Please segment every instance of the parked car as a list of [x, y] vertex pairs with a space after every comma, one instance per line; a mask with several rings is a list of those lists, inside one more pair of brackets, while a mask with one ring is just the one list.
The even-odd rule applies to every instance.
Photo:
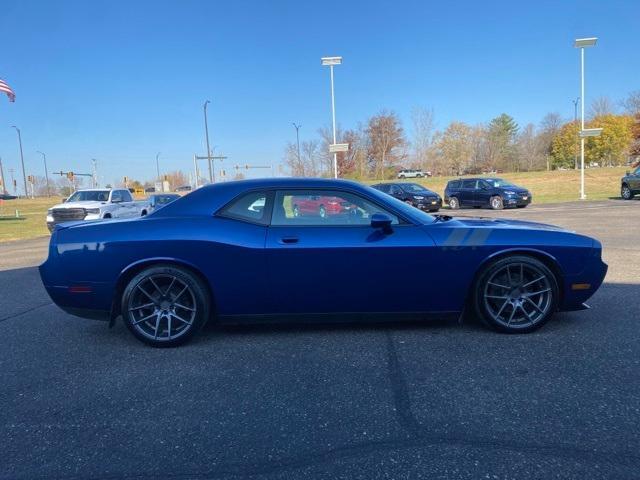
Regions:
[[192, 187], [189, 185], [183, 185], [185, 186], [180, 186], [175, 189], [176, 192], [188, 192], [192, 191]]
[[442, 207], [442, 198], [436, 193], [419, 184], [399, 182], [400, 183], [382, 183], [371, 186], [417, 208], [431, 212], [436, 212]]
[[161, 193], [148, 196], [146, 200], [141, 208], [141, 216], [146, 215], [180, 198], [181, 196], [175, 193]]
[[130, 192], [126, 189], [84, 189], [77, 191], [67, 198], [62, 204], [58, 204], [48, 209], [46, 220], [49, 231], [53, 231], [56, 225], [63, 222], [78, 220], [97, 220], [115, 218], [128, 218], [141, 216], [143, 204], [134, 201]]
[[633, 172], [627, 171], [625, 175], [621, 180], [621, 197], [626, 200], [632, 199], [636, 194], [640, 194], [640, 165]]
[[[77, 316], [115, 321], [120, 317], [136, 338], [154, 346], [175, 346], [190, 340], [207, 321], [240, 323], [297, 320], [331, 320], [460, 318], [462, 311], [469, 311], [500, 332], [526, 333], [541, 327], [557, 311], [579, 310], [601, 285], [608, 268], [601, 258], [601, 244], [597, 240], [556, 227], [517, 220], [457, 218], [429, 215], [375, 189], [345, 180], [275, 178], [213, 184], [199, 189], [148, 216], [115, 222], [75, 222], [58, 226], [51, 237], [48, 258], [40, 267], [41, 279], [51, 299], [64, 310]], [[353, 207], [347, 215], [297, 217], [290, 209], [292, 199], [301, 197], [330, 198]]]
[[0, 193], [0, 200], [12, 200], [18, 198], [16, 195], [12, 195], [7, 193]]
[[154, 193], [156, 191], [155, 187], [148, 187], [144, 189], [144, 192], [147, 193]]
[[403, 169], [398, 172], [397, 177], [398, 179], [411, 178], [420, 178], [428, 176], [431, 176], [429, 172], [425, 172], [420, 169]]
[[318, 216], [322, 218], [327, 216], [338, 215], [347, 213], [352, 206], [338, 197], [330, 196], [308, 195], [296, 195], [291, 197], [291, 204], [292, 212], [295, 217], [302, 216]]
[[508, 207], [525, 208], [532, 200], [532, 195], [527, 189], [518, 186], [499, 178], [465, 178], [449, 181], [445, 189], [445, 201], [451, 209], [457, 209], [463, 207], [487, 207], [498, 210]]

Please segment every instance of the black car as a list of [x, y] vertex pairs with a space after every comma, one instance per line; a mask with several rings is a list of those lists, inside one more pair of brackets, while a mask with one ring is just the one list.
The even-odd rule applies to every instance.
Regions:
[[426, 210], [432, 212], [437, 212], [442, 206], [442, 198], [436, 193], [427, 189], [420, 184], [399, 182], [400, 183], [384, 183], [372, 185], [372, 187], [390, 195], [402, 201], [422, 210]]
[[621, 180], [621, 197], [626, 200], [632, 199], [635, 195], [640, 194], [640, 166], [637, 167], [634, 172], [627, 171], [625, 176]]
[[445, 200], [449, 205], [451, 209], [457, 209], [461, 207], [487, 207], [498, 210], [508, 207], [514, 207], [523, 208], [530, 204], [532, 200], [531, 194], [527, 189], [518, 186], [499, 178], [467, 178], [449, 181], [445, 190]]

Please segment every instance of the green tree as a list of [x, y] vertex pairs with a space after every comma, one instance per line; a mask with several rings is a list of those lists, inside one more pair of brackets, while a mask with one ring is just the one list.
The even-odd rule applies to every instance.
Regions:
[[442, 134], [438, 138], [436, 145], [437, 151], [440, 158], [443, 169], [455, 175], [459, 175], [465, 172], [465, 171], [470, 164], [474, 149], [473, 128], [462, 122], [452, 122]]
[[489, 163], [488, 167], [495, 169], [499, 167], [514, 171], [518, 171], [518, 158], [516, 144], [516, 140], [518, 132], [518, 126], [514, 119], [505, 113], [503, 113], [489, 122], [488, 130], [489, 150]]

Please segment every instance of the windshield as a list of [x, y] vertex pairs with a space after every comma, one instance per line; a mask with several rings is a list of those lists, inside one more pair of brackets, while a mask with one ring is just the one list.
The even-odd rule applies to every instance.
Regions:
[[108, 201], [109, 195], [109, 190], [92, 190], [90, 191], [78, 191], [71, 195], [67, 201], [69, 202], [84, 201], [97, 201], [104, 202]]
[[156, 205], [164, 205], [171, 202], [175, 200], [180, 197], [177, 195], [163, 195], [161, 196], [156, 196], [155, 201]]
[[371, 187], [367, 187], [369, 192], [384, 203], [389, 204], [410, 218], [418, 218], [422, 222], [426, 224], [434, 223], [435, 219], [434, 217], [404, 202]]
[[415, 192], [428, 192], [430, 191], [423, 186], [418, 184], [413, 183], [409, 183], [407, 184], [403, 184], [402, 187], [403, 190], [410, 193]]
[[491, 184], [491, 186], [498, 188], [503, 187], [515, 187], [517, 186], [509, 182], [499, 178], [492, 178], [488, 179], [484, 179]]

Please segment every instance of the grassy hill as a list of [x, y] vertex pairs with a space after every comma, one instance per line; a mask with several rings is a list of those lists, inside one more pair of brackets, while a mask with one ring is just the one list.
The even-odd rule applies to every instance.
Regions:
[[[0, 241], [4, 241], [48, 235], [45, 220], [47, 208], [61, 201], [61, 198], [50, 198], [22, 199], [1, 202], [0, 211]], [[580, 179], [579, 171], [554, 171], [546, 172], [505, 173], [499, 176], [527, 188], [532, 192], [534, 203], [549, 203], [575, 200], [579, 199]], [[596, 168], [586, 170], [585, 174], [587, 195], [589, 200], [596, 200], [619, 196], [620, 180], [627, 168]], [[416, 182], [423, 184], [428, 188], [442, 194], [448, 180], [456, 177], [436, 177], [427, 179], [420, 179]], [[24, 220], [7, 218], [15, 215], [16, 208]], [[366, 183], [379, 183], [370, 180]]]

